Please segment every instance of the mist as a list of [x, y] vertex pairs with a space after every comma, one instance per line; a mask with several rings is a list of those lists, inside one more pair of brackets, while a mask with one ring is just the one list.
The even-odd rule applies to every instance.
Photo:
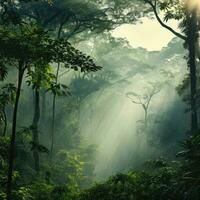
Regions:
[[200, 29], [199, 24], [200, 9], [198, 1], [128, 0], [35, 0], [29, 1], [19, 0], [17, 1], [1, 1], [0, 6], [0, 166], [0, 199], [5, 200], [139, 200], [154, 200], [158, 199], [167, 200], [199, 200], [200, 182], [200, 153], [199, 110], [200, 104], [199, 65], [200, 61], [199, 40]]
[[[168, 45], [160, 51], [150, 52], [142, 48], [135, 49], [129, 46], [128, 51], [133, 52], [130, 56], [123, 52], [118, 52], [118, 50], [114, 49], [101, 59], [107, 64], [103, 71], [112, 71], [117, 76], [106, 86], [99, 89], [85, 100], [81, 107], [80, 131], [83, 138], [92, 143], [96, 144], [97, 148], [95, 163], [95, 175], [99, 178], [106, 178], [118, 172], [141, 168], [147, 160], [156, 158], [160, 156], [173, 155], [178, 149], [178, 143], [185, 137], [190, 125], [187, 123], [188, 115], [185, 111], [186, 106], [180, 97], [177, 93], [176, 89], [187, 73], [186, 62], [179, 51], [184, 51], [182, 45], [179, 40], [173, 39]], [[144, 111], [141, 105], [134, 104], [126, 95], [129, 91], [142, 95], [148, 94], [152, 88], [152, 84], [160, 86], [160, 91], [151, 99], [149, 110], [149, 121], [148, 130], [140, 131], [144, 117]], [[172, 47], [176, 44], [176, 50]], [[179, 123], [179, 129], [176, 128]]]

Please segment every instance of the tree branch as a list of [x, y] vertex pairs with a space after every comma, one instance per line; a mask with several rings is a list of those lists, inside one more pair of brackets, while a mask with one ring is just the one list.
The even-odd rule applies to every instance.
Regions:
[[141, 105], [142, 104], [141, 101], [138, 102], [132, 99], [129, 94], [126, 94], [127, 98], [129, 98], [133, 103]]
[[160, 92], [160, 89], [155, 90], [157, 89], [153, 90], [149, 97], [149, 99], [147, 101], [146, 106], [147, 110], [149, 107], [149, 103], [150, 105], [151, 100], [153, 97], [155, 95]]
[[137, 101], [132, 98], [131, 98], [129, 94], [126, 94], [127, 98], [129, 98], [132, 102], [132, 103], [140, 105], [143, 105], [143, 103], [140, 97], [139, 98], [139, 94], [137, 97], [139, 101]]
[[182, 34], [177, 32], [172, 28], [164, 23], [159, 16], [157, 11], [156, 6], [157, 1], [155, 0], [155, 4], [153, 4], [151, 0], [145, 0], [145, 2], [149, 4], [152, 8], [154, 13], [157, 20], [160, 24], [161, 26], [168, 30], [176, 36], [184, 40], [188, 39], [187, 38], [186, 36], [182, 35]]

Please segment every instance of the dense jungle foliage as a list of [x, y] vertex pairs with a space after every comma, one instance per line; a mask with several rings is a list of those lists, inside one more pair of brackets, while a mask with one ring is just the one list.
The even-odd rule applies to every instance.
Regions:
[[[195, 0], [59, 0], [0, 0], [0, 200], [185, 200], [200, 200], [200, 155], [199, 106], [200, 98], [199, 70], [200, 54], [199, 40], [200, 2]], [[128, 24], [139, 24], [144, 18], [156, 20], [159, 25], [174, 36], [167, 46], [158, 51], [149, 51], [143, 48], [133, 48], [125, 38], [118, 38], [113, 36], [113, 31]], [[179, 27], [178, 32], [166, 23], [171, 20], [176, 20]]]

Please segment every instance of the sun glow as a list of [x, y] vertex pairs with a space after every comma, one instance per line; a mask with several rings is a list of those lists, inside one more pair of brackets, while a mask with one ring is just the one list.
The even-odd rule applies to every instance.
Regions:
[[186, 4], [188, 5], [189, 9], [193, 9], [198, 8], [196, 9], [200, 10], [200, 0], [186, 0]]

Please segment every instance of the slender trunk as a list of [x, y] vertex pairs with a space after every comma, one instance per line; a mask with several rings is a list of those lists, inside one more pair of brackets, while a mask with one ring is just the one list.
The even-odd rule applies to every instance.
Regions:
[[146, 109], [144, 109], [145, 115], [145, 122], [144, 120], [145, 124], [145, 128], [147, 128], [148, 121], [147, 116], [148, 118], [148, 110]]
[[3, 137], [5, 137], [7, 129], [7, 116], [5, 111], [5, 107], [3, 110], [4, 124]]
[[42, 89], [41, 93], [42, 101], [42, 108], [41, 113], [42, 117], [41, 115], [43, 121], [46, 121], [46, 94], [45, 89]]
[[[51, 149], [50, 154], [51, 152], [51, 159], [53, 155], [54, 143], [55, 129], [55, 115], [56, 101], [56, 94], [54, 94], [53, 96], [53, 100], [52, 115], [52, 131], [51, 140], [52, 138], [51, 145]], [[58, 81], [59, 70], [60, 68], [60, 63], [58, 63], [56, 75], [56, 85]]]
[[54, 142], [55, 128], [55, 108], [56, 100], [56, 96], [54, 93], [53, 97], [53, 101], [52, 112], [52, 128], [51, 132], [52, 130], [51, 139], [51, 147], [50, 154], [51, 160], [53, 156]]
[[[53, 153], [54, 145], [55, 129], [55, 116], [56, 100], [56, 94], [53, 94], [53, 99], [52, 114], [52, 128], [51, 132], [52, 130], [51, 135], [51, 144], [50, 157], [52, 161]], [[64, 22], [61, 22], [60, 26], [59, 26], [57, 38], [59, 39], [61, 35], [62, 27], [63, 29]], [[56, 85], [58, 82], [58, 78], [60, 67], [60, 61], [57, 65], [56, 78]]]
[[198, 37], [197, 32], [197, 28], [196, 13], [194, 10], [191, 17], [189, 17], [188, 26], [188, 42], [189, 58], [188, 62], [190, 70], [190, 80], [191, 98], [191, 132], [194, 133], [197, 131], [198, 127], [198, 120], [196, 102], [197, 88], [196, 65], [196, 50], [195, 45], [197, 41]]
[[20, 95], [22, 82], [25, 68], [23, 68], [24, 63], [23, 62], [19, 62], [18, 77], [18, 84], [16, 94], [14, 109], [13, 114], [12, 127], [12, 131], [10, 139], [9, 159], [8, 163], [8, 167], [7, 184], [6, 199], [9, 200], [11, 200], [12, 196], [11, 191], [12, 193], [12, 179], [14, 163], [15, 156], [15, 152], [16, 134], [17, 116], [18, 111], [18, 107]]
[[189, 52], [190, 56], [190, 60], [189, 58], [190, 66], [190, 77], [191, 93], [191, 130], [193, 134], [198, 128], [198, 121], [196, 105], [196, 65], [194, 61], [196, 59], [193, 57], [194, 51], [193, 47], [190, 47], [190, 54]]
[[77, 103], [78, 107], [77, 110], [78, 108], [77, 116], [78, 114], [77, 119], [77, 123], [78, 121], [77, 127], [78, 125], [77, 130], [79, 133], [80, 129], [80, 125], [81, 111], [81, 107], [83, 99], [80, 98], [82, 97], [77, 97]]
[[39, 143], [39, 142], [38, 125], [40, 117], [40, 97], [39, 90], [37, 87], [35, 90], [35, 103], [34, 116], [32, 126], [32, 130], [33, 128], [32, 133], [33, 133], [32, 138], [34, 147], [33, 150], [33, 154], [35, 170], [38, 174], [40, 170], [40, 163], [38, 147]]
[[4, 112], [0, 111], [0, 135], [3, 136], [3, 130], [4, 128], [3, 129], [4, 125], [4, 118], [3, 113]]

